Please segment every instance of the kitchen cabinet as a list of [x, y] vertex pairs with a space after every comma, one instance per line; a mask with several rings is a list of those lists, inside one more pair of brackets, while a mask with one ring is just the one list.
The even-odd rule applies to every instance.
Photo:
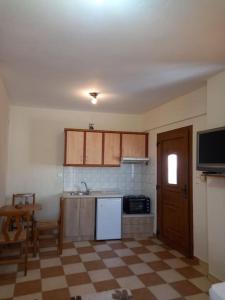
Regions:
[[138, 238], [142, 237], [144, 240], [144, 238], [148, 238], [153, 235], [153, 231], [154, 217], [153, 215], [128, 215], [124, 214], [123, 217], [123, 238]]
[[101, 165], [102, 163], [102, 150], [103, 152], [102, 145], [102, 133], [100, 132], [86, 132], [86, 140], [85, 159], [85, 164], [88, 165]]
[[65, 164], [68, 165], [83, 165], [84, 159], [84, 132], [80, 131], [66, 131], [66, 137], [65, 135], [66, 140], [65, 149]]
[[95, 198], [91, 197], [77, 197], [73, 198], [64, 198], [64, 236], [66, 240], [72, 240], [76, 241], [87, 240], [93, 240], [95, 231]]
[[104, 133], [104, 159], [103, 161], [104, 165], [113, 166], [118, 166], [120, 165], [121, 155], [121, 134], [119, 133], [113, 133], [108, 132]]
[[148, 138], [147, 134], [142, 133], [144, 134], [132, 133], [134, 134], [128, 133], [123, 133], [122, 136], [122, 157], [147, 157], [148, 153], [147, 152], [147, 140], [148, 142], [147, 136]]

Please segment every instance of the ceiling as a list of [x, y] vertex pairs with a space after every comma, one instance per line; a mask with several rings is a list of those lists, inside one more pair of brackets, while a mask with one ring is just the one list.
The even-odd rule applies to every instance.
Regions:
[[[219, 0], [62, 0], [0, 0], [0, 70], [8, 91], [12, 104], [29, 106], [123, 113], [142, 113], [175, 97], [182, 95], [203, 85], [206, 79], [225, 68], [225, 0]], [[87, 95], [89, 91], [98, 91], [101, 93], [98, 105], [93, 105]]]

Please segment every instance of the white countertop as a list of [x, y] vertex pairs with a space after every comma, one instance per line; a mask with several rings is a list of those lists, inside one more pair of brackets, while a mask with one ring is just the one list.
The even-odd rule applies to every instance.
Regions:
[[121, 198], [124, 196], [120, 193], [115, 191], [116, 192], [108, 191], [91, 191], [89, 195], [85, 195], [73, 194], [73, 192], [63, 192], [62, 197], [65, 198], [98, 198]]

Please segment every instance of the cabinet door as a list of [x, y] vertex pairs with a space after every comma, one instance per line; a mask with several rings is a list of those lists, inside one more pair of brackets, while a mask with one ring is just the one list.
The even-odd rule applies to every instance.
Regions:
[[120, 136], [122, 136], [118, 133], [104, 133], [104, 165], [120, 166], [121, 152], [121, 142]]
[[77, 237], [79, 237], [79, 229], [80, 205], [80, 198], [68, 198], [64, 200], [64, 233], [65, 237], [77, 239]]
[[96, 132], [86, 132], [86, 147], [85, 164], [90, 165], [102, 165], [102, 133]]
[[83, 165], [84, 159], [84, 132], [80, 131], [66, 131], [66, 146], [65, 161], [65, 165]]
[[146, 134], [122, 134], [122, 156], [127, 157], [145, 157], [146, 155], [146, 147], [147, 147], [146, 143], [147, 141]]
[[91, 197], [86, 198], [82, 197], [80, 200], [80, 236], [81, 240], [86, 239], [94, 239], [95, 225], [95, 198], [91, 198]]

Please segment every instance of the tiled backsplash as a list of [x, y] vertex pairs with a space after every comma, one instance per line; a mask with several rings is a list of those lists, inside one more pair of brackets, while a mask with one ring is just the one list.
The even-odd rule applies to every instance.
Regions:
[[99, 167], [93, 168], [71, 167], [64, 167], [64, 191], [73, 191], [77, 190], [84, 189], [84, 185], [81, 185], [81, 181], [85, 181], [90, 189], [93, 190], [114, 191], [118, 191], [123, 194], [144, 194], [148, 195], [148, 188], [149, 170], [150, 170], [149, 166], [134, 164], [125, 164], [120, 166], [122, 167], [104, 168]]

